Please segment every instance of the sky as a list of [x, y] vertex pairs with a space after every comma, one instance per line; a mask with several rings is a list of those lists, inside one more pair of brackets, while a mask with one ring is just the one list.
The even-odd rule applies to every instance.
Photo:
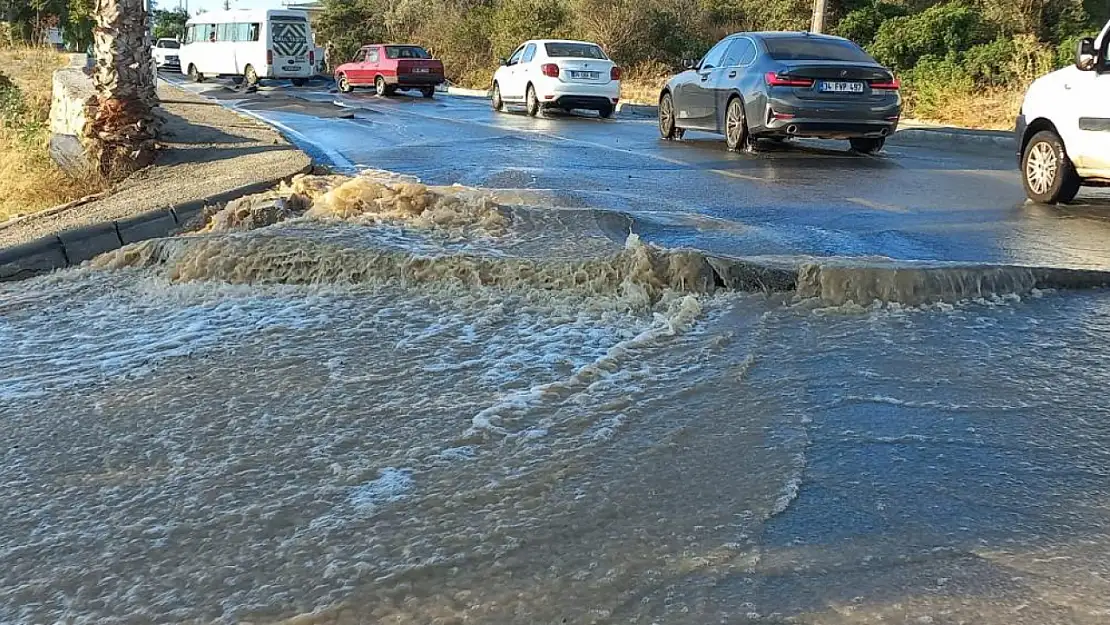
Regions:
[[[195, 15], [198, 9], [203, 9], [208, 11], [223, 10], [224, 0], [156, 0], [156, 7], [162, 9], [174, 9], [180, 6], [187, 7], [190, 15]], [[231, 8], [242, 8], [246, 9], [261, 8], [282, 8], [282, 0], [230, 0]]]

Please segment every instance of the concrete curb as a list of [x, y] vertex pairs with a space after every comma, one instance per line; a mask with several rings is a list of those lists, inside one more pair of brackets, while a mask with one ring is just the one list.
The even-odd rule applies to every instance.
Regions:
[[489, 99], [491, 96], [490, 90], [483, 90], [469, 89], [458, 87], [450, 86], [445, 89], [447, 94], [456, 96]]
[[266, 191], [300, 173], [310, 173], [314, 165], [309, 165], [294, 174], [253, 183], [196, 200], [153, 210], [129, 218], [102, 222], [65, 231], [16, 246], [0, 249], [0, 282], [26, 279], [55, 270], [76, 266], [101, 254], [141, 240], [169, 236], [185, 227], [208, 207], [218, 206], [240, 197]]
[[[998, 148], [1016, 151], [1018, 143], [1011, 132], [1003, 131], [979, 130], [940, 126], [916, 125], [900, 129], [888, 139], [888, 143], [893, 144], [912, 146], [916, 145], [925, 147], [940, 146], [950, 147], [954, 144], [958, 146]], [[617, 107], [618, 116], [633, 118], [655, 118], [658, 114], [658, 107], [654, 105], [622, 102]]]
[[658, 107], [654, 105], [639, 104], [620, 102], [617, 107], [617, 114], [622, 117], [641, 118], [654, 118], [658, 116]]
[[816, 299], [827, 305], [838, 306], [852, 303], [865, 306], [878, 302], [917, 306], [1010, 296], [1025, 296], [1038, 290], [1062, 289], [1075, 290], [1110, 287], [1110, 271], [1041, 267], [1000, 264], [973, 264], [937, 262], [895, 261], [880, 262], [855, 260], [848, 258], [818, 258], [730, 257], [704, 254], [715, 274], [718, 285], [730, 290], [793, 293], [799, 298]]
[[901, 145], [936, 146], [950, 147], [955, 146], [1004, 149], [1017, 152], [1017, 141], [1011, 132], [950, 128], [912, 127], [900, 129], [888, 139], [888, 143]]

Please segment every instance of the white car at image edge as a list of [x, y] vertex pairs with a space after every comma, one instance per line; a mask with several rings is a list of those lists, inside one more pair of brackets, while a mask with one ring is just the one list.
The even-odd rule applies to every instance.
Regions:
[[1075, 197], [1082, 185], [1110, 185], [1110, 49], [1110, 21], [1096, 39], [1087, 38], [1078, 43], [1076, 64], [1036, 79], [1025, 95], [1016, 129], [1023, 182], [1027, 196], [1033, 201], [1043, 203], [1069, 202]]
[[619, 102], [621, 70], [604, 52], [600, 46], [592, 42], [560, 40], [531, 40], [520, 45], [495, 73], [492, 84], [492, 102], [495, 109], [501, 112], [508, 103], [523, 103], [529, 115], [536, 116], [546, 109], [579, 110], [595, 110], [604, 118], [610, 118]]

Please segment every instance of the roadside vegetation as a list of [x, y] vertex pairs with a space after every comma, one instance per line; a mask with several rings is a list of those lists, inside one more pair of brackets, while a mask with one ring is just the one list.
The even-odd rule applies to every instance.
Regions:
[[[322, 41], [328, 41], [330, 62], [335, 65], [349, 59], [360, 44], [377, 41], [404, 41], [422, 44], [444, 61], [451, 81], [464, 86], [487, 88], [498, 58], [508, 56], [520, 41], [534, 37], [570, 37], [598, 41], [626, 70], [625, 99], [653, 103], [666, 76], [679, 68], [683, 58], [698, 58], [725, 34], [748, 30], [807, 30], [811, 22], [812, 0], [323, 0], [324, 12], [316, 27]], [[975, 127], [1010, 128], [1026, 87], [1036, 77], [1072, 61], [1075, 43], [1081, 36], [1094, 34], [1110, 14], [1108, 0], [829, 0], [828, 31], [857, 41], [902, 78], [907, 102], [906, 116]]]
[[19, 214], [27, 214], [76, 199], [99, 190], [101, 186], [92, 178], [73, 178], [56, 166], [49, 156], [48, 149], [52, 72], [66, 63], [65, 56], [45, 47], [0, 47], [0, 190], [0, 223]]

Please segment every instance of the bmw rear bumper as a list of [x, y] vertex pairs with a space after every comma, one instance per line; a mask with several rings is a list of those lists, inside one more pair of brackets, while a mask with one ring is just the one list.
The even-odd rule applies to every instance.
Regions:
[[762, 131], [754, 133], [758, 136], [810, 138], [831, 139], [880, 138], [886, 137], [894, 133], [897, 128], [897, 121], [888, 121], [862, 122], [851, 120], [815, 120], [802, 118], [791, 120], [777, 120], [770, 124]]
[[855, 102], [833, 102], [806, 100], [795, 97], [769, 99], [764, 116], [762, 127], [748, 123], [755, 135], [784, 137], [790, 136], [831, 139], [879, 138], [888, 136], [896, 131], [901, 113], [901, 100], [897, 97], [877, 101]]

